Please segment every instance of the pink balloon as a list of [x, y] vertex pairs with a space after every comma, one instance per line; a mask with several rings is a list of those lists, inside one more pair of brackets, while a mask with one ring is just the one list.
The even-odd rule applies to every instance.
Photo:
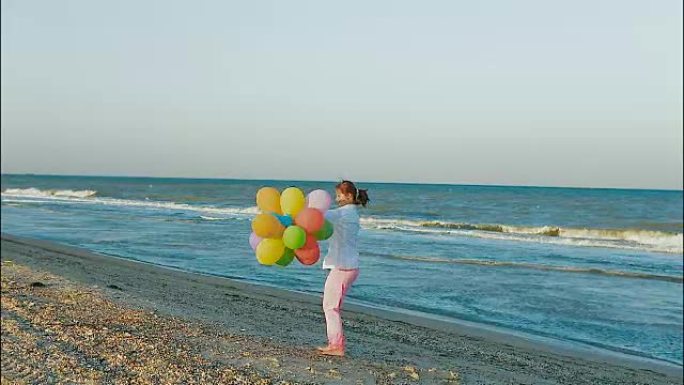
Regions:
[[253, 232], [250, 234], [249, 241], [250, 245], [253, 250], [255, 251], [259, 243], [261, 242], [262, 238], [258, 236]]
[[323, 225], [325, 220], [323, 213], [319, 210], [315, 208], [305, 208], [297, 214], [295, 220], [295, 224], [300, 227], [304, 229], [307, 233], [313, 233], [319, 230]]
[[330, 194], [326, 191], [321, 189], [317, 189], [309, 193], [307, 197], [307, 207], [311, 208], [315, 208], [319, 210], [324, 213], [329, 209], [332, 201]]

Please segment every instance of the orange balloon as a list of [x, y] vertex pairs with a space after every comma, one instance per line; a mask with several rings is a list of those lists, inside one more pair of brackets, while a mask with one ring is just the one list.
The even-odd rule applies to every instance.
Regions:
[[308, 233], [314, 233], [320, 229], [323, 225], [325, 220], [323, 215], [321, 211], [315, 208], [305, 208], [299, 212], [295, 219], [295, 224], [300, 227], [304, 229]]
[[261, 211], [266, 212], [271, 212], [277, 214], [282, 215], [282, 210], [280, 204], [280, 194], [278, 190], [272, 187], [264, 187], [259, 189], [256, 195], [256, 201], [257, 205]]
[[304, 246], [294, 251], [296, 256], [300, 263], [307, 265], [313, 265], [319, 260], [320, 256], [320, 249], [315, 237], [311, 235], [307, 234], [306, 242]]
[[260, 237], [265, 238], [278, 238], [282, 237], [285, 228], [275, 216], [270, 214], [263, 213], [257, 215], [254, 219], [252, 223], [252, 229], [255, 234]]

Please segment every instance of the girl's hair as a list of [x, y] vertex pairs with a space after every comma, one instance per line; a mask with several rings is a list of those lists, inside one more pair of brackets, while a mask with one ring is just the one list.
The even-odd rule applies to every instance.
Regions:
[[343, 180], [343, 181], [337, 184], [335, 188], [344, 194], [351, 194], [354, 198], [354, 204], [359, 204], [365, 207], [370, 200], [368, 196], [367, 190], [357, 189], [353, 182], [347, 180]]

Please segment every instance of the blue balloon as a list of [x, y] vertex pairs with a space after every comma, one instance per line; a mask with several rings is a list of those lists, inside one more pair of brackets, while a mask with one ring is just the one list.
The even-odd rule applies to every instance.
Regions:
[[293, 222], [292, 218], [288, 215], [276, 215], [276, 216], [283, 226], [287, 227], [291, 226]]

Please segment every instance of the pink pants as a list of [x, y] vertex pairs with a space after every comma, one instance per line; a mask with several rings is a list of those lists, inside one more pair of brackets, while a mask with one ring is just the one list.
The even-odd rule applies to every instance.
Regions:
[[327, 334], [329, 346], [340, 347], [344, 348], [345, 344], [345, 340], [340, 313], [343, 300], [352, 283], [356, 280], [359, 274], [359, 269], [339, 269], [335, 268], [330, 271], [325, 283], [323, 299], [323, 309], [325, 314], [327, 330]]

